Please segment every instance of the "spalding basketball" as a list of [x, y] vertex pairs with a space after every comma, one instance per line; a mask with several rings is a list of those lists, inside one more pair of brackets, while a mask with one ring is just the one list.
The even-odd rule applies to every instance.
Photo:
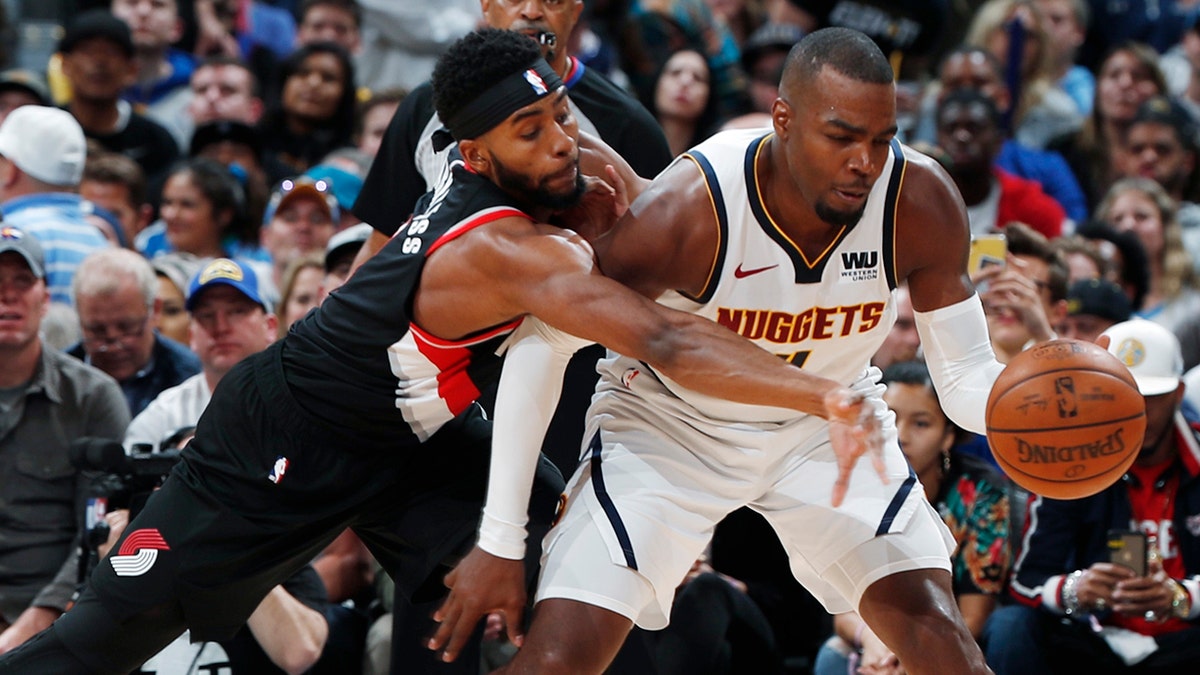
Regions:
[[1055, 499], [1076, 499], [1096, 494], [1116, 482], [1132, 464], [1141, 447], [1146, 423], [1144, 401], [1130, 372], [1117, 358], [1093, 343], [1060, 338], [1023, 351], [1007, 364], [992, 388], [985, 413], [988, 443], [999, 465], [1014, 482], [1032, 492]]

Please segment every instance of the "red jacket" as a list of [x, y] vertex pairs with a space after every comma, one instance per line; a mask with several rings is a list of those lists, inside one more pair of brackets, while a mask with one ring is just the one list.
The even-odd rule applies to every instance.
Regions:
[[993, 168], [994, 173], [1000, 184], [1000, 197], [998, 206], [996, 226], [1002, 228], [1014, 221], [1025, 223], [1048, 238], [1052, 239], [1061, 235], [1066, 217], [1065, 211], [1061, 205], [1051, 197], [1044, 193], [1039, 183], [1010, 174], [998, 168]]

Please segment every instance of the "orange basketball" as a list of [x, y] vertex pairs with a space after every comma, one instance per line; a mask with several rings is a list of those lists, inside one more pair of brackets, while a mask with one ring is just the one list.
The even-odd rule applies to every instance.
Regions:
[[985, 413], [988, 443], [999, 465], [1015, 483], [1037, 494], [1057, 499], [1076, 499], [1096, 494], [1116, 482], [1132, 464], [1141, 447], [1146, 423], [1144, 401], [1129, 370], [1116, 358], [1095, 344], [1060, 338], [1031, 348], [1016, 356], [1001, 373], [991, 391]]

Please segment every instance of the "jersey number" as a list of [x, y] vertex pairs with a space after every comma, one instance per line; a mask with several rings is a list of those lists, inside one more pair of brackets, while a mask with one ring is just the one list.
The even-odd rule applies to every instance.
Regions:
[[803, 351], [798, 351], [791, 354], [778, 354], [779, 357], [782, 358], [789, 363], [802, 368], [812, 350], [805, 350]]

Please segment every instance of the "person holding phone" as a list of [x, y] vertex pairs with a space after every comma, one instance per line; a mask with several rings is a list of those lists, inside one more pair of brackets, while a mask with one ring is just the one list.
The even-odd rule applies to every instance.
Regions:
[[1073, 672], [1102, 673], [1191, 673], [1200, 659], [1200, 527], [1200, 426], [1185, 420], [1180, 409], [1184, 393], [1182, 357], [1177, 339], [1167, 329], [1146, 320], [1136, 319], [1116, 324], [1103, 333], [1109, 351], [1129, 367], [1146, 402], [1147, 425], [1140, 453], [1124, 479], [1091, 498], [1065, 501], [1036, 497], [1029, 509], [1029, 525], [1009, 590], [1019, 603], [994, 611], [984, 631], [987, 660], [997, 675]]

